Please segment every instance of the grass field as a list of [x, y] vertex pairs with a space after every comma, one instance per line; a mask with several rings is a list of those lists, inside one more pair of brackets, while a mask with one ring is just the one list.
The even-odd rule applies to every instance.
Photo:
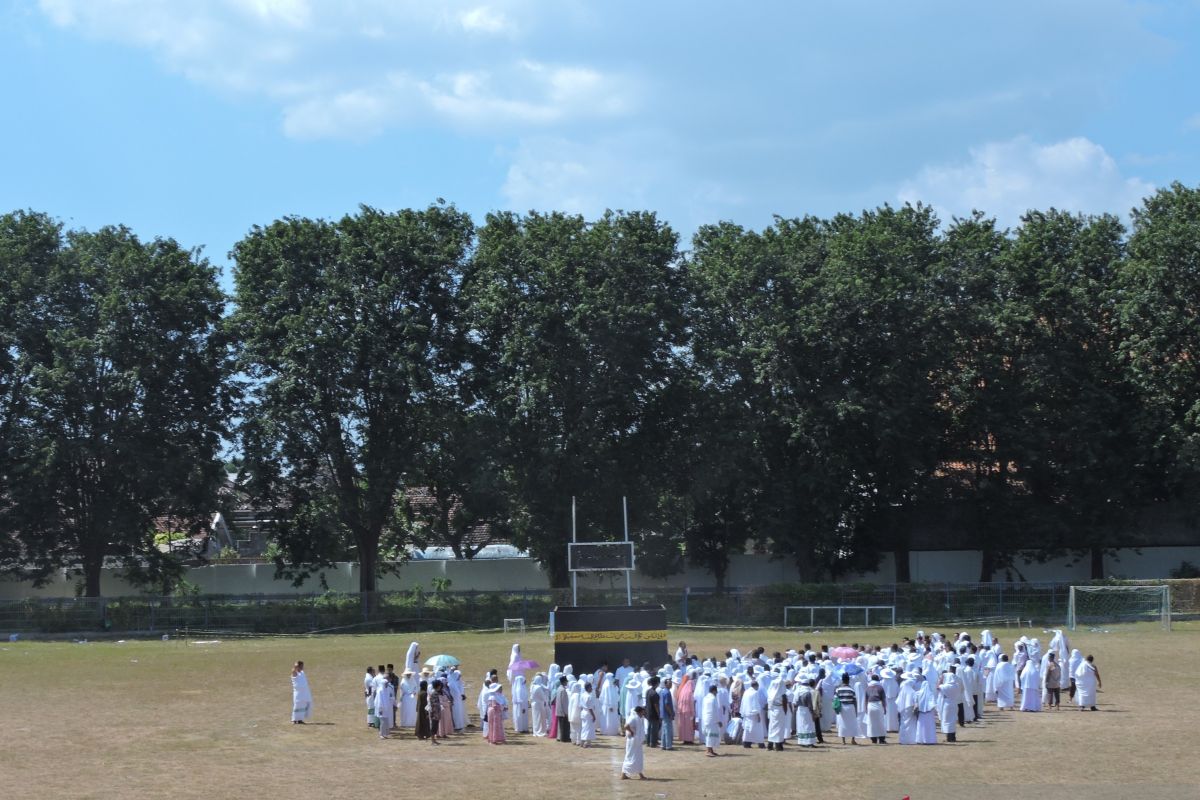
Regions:
[[[721, 759], [704, 759], [701, 747], [646, 752], [647, 782], [617, 780], [624, 744], [604, 737], [588, 752], [530, 736], [510, 736], [506, 747], [487, 746], [475, 728], [436, 749], [407, 735], [384, 742], [365, 726], [360, 679], [367, 663], [402, 663], [409, 640], [419, 640], [423, 655], [449, 652], [462, 659], [470, 710], [485, 669], [505, 667], [512, 642], [521, 641], [523, 654], [548, 665], [552, 649], [545, 631], [523, 634], [426, 634], [234, 640], [213, 644], [152, 641], [73, 643], [16, 642], [0, 646], [0, 796], [8, 798], [429, 798], [754, 797], [808, 794], [851, 798], [1068, 797], [1073, 798], [1200, 798], [1199, 738], [1193, 722], [1200, 697], [1192, 666], [1200, 652], [1200, 625], [1184, 622], [1169, 634], [1150, 626], [1113, 627], [1107, 633], [1078, 631], [1071, 645], [1095, 656], [1104, 682], [1097, 714], [1066, 710], [1033, 714], [990, 712], [984, 725], [960, 729], [958, 744], [923, 747], [830, 745], [815, 751], [772, 752], [725, 747]], [[804, 634], [771, 630], [671, 631], [699, 655], [722, 654], [728, 647], [786, 649], [804, 642], [892, 642], [910, 630]], [[291, 726], [289, 664], [305, 659], [315, 697], [314, 725]], [[1000, 631], [1006, 650], [1010, 649], [1013, 631]]]

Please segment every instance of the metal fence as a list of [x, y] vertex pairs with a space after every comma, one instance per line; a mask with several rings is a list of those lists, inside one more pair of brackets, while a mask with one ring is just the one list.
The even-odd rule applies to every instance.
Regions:
[[[174, 597], [63, 598], [0, 601], [0, 633], [85, 634], [90, 632], [173, 633], [185, 630], [239, 632], [252, 634], [487, 629], [501, 627], [505, 618], [523, 618], [528, 625], [545, 625], [554, 606], [571, 604], [570, 590], [520, 590], [503, 592], [432, 592], [414, 591], [353, 594], [210, 595]], [[726, 626], [781, 626], [784, 606], [895, 606], [897, 625], [1020, 619], [1035, 624], [1062, 624], [1066, 617], [1070, 583], [990, 583], [865, 585], [803, 584], [723, 591], [663, 589], [634, 591], [634, 604], [663, 604], [670, 624]], [[610, 590], [580, 590], [579, 604], [624, 605], [624, 587]], [[1173, 610], [1178, 614], [1195, 610], [1197, 591], [1173, 590]], [[834, 627], [836, 617], [814, 621], [814, 627]], [[843, 624], [856, 624], [848, 611]]]

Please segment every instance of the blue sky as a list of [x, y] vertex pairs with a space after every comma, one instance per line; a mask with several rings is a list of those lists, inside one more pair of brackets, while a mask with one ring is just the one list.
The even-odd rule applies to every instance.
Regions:
[[390, 209], [449, 199], [478, 218], [494, 209], [559, 209], [595, 215], [607, 208], [656, 210], [687, 236], [700, 224], [725, 219], [760, 228], [774, 215], [824, 214], [921, 199], [947, 217], [979, 208], [1012, 225], [1029, 206], [1124, 214], [1157, 185], [1200, 183], [1200, 2], [1174, 2], [724, 2], [654, 0], [413, 2], [390, 0], [0, 0], [0, 74], [5, 75], [0, 143], [0, 208], [43, 210], [78, 228], [124, 222], [143, 236], [170, 235], [225, 265], [230, 247], [251, 227], [285, 215], [338, 216], [364, 203]]

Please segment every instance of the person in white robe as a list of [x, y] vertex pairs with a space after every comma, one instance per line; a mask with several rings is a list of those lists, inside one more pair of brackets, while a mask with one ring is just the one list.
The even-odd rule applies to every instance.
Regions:
[[956, 669], [952, 667], [942, 674], [938, 688], [938, 704], [937, 713], [940, 720], [941, 730], [948, 742], [955, 742], [956, 738], [959, 704], [962, 697], [962, 684], [956, 673]]
[[368, 666], [363, 679], [363, 685], [364, 697], [366, 708], [367, 724], [369, 728], [374, 726], [373, 700], [372, 696], [374, 687], [375, 670], [374, 667]]
[[1014, 689], [1017, 677], [1015, 667], [1008, 659], [1008, 655], [1003, 655], [993, 674], [993, 688], [996, 698], [997, 707], [1002, 710], [1013, 707], [1014, 703]]
[[401, 678], [399, 686], [400, 691], [399, 706], [399, 728], [415, 728], [417, 724], [417, 696], [419, 689], [419, 682], [411, 670], [405, 670]]
[[1027, 712], [1040, 712], [1042, 708], [1042, 683], [1041, 679], [1042, 667], [1040, 661], [1030, 658], [1020, 675], [1022, 693], [1021, 698], [1020, 711]]
[[479, 715], [482, 736], [486, 738], [488, 727], [487, 715], [488, 711], [488, 704], [490, 697], [493, 692], [493, 683], [490, 677], [485, 677], [477, 699], [477, 711]]
[[624, 699], [624, 688], [630, 676], [637, 673], [630, 663], [630, 659], [626, 658], [614, 673], [615, 677], [614, 684], [618, 691], [618, 696], [619, 700], [617, 710], [621, 716], [617, 724], [619, 734], [621, 726], [621, 722], [624, 718], [625, 712]]
[[520, 659], [520, 647], [519, 643], [513, 643], [510, 653], [510, 657], [506, 671], [506, 677], [510, 684], [514, 681], [514, 672], [512, 666], [513, 663]]
[[632, 775], [637, 775], [639, 779], [645, 779], [644, 770], [644, 744], [646, 736], [645, 709], [641, 706], [636, 706], [626, 719], [624, 727], [625, 743], [625, 753], [622, 765], [622, 779], [627, 779]]
[[305, 724], [307, 720], [311, 718], [312, 706], [312, 696], [303, 661], [296, 661], [291, 672], [292, 698], [292, 712], [291, 719], [293, 724]]
[[899, 731], [899, 719], [897, 701], [899, 690], [899, 681], [896, 672], [893, 668], [889, 667], [882, 670], [880, 675], [885, 694], [885, 730], [890, 733]]
[[975, 712], [975, 705], [977, 690], [977, 676], [973, 667], [973, 659], [968, 656], [963, 658], [963, 666], [959, 668], [958, 672], [962, 686], [963, 721], [967, 724], [973, 723], [976, 719]]
[[451, 707], [452, 727], [455, 732], [460, 732], [464, 730], [467, 722], [465, 706], [465, 691], [460, 670], [454, 669], [448, 677], [448, 688], [451, 699]]
[[1074, 700], [1076, 693], [1076, 683], [1075, 674], [1079, 666], [1083, 661], [1083, 657], [1078, 649], [1073, 649], [1068, 659], [1066, 677], [1069, 682], [1068, 691], [1068, 696]]
[[780, 674], [773, 678], [768, 690], [767, 704], [768, 726], [767, 735], [768, 749], [782, 752], [784, 743], [790, 734], [790, 728], [789, 724], [791, 720], [788, 687], [784, 679]]
[[377, 697], [379, 693], [385, 685], [390, 686], [390, 682], [387, 676], [385, 665], [380, 665], [377, 669], [371, 683], [371, 698], [369, 710], [376, 727], [380, 724], [377, 712]]
[[822, 699], [821, 708], [821, 716], [818, 728], [823, 731], [828, 731], [833, 727], [835, 720], [835, 713], [832, 707], [839, 679], [832, 669], [832, 664], [825, 666], [825, 675], [818, 684]]
[[583, 685], [581, 681], [572, 681], [569, 686], [568, 709], [568, 717], [571, 727], [571, 739], [573, 744], [581, 745], [581, 708], [580, 704]]
[[718, 685], [710, 684], [701, 704], [700, 720], [700, 734], [703, 739], [706, 750], [706, 756], [712, 757], [718, 755], [717, 750], [720, 744], [724, 727]]
[[811, 679], [797, 681], [793, 696], [795, 712], [795, 726], [797, 743], [800, 747], [811, 748], [815, 747], [817, 742], [817, 734], [814, 702], [816, 701], [815, 680]]
[[598, 730], [601, 735], [614, 736], [619, 734], [621, 725], [621, 718], [619, 713], [620, 699], [620, 694], [616, 681], [615, 674], [609, 672], [605, 677], [597, 700], [598, 724]]
[[917, 715], [916, 738], [916, 744], [928, 745], [937, 744], [935, 712], [937, 704], [937, 698], [935, 689], [923, 674], [919, 674], [916, 679], [917, 683], [915, 694], [915, 699]]
[[530, 701], [531, 729], [534, 736], [540, 738], [546, 737], [549, 730], [549, 707], [550, 699], [546, 676], [539, 672], [534, 678], [530, 693]]
[[390, 731], [394, 724], [394, 716], [396, 701], [394, 690], [390, 682], [386, 681], [377, 688], [374, 695], [374, 708], [375, 714], [379, 721], [379, 736], [383, 739], [389, 738]]
[[637, 706], [643, 704], [643, 690], [642, 681], [638, 672], [632, 672], [623, 685], [622, 692], [622, 708], [626, 710], [624, 718], [628, 718], [628, 713]]
[[899, 720], [899, 743], [903, 745], [917, 744], [917, 720], [916, 681], [910, 672], [902, 673], [902, 679], [897, 696], [897, 705]]
[[580, 730], [580, 742], [582, 747], [589, 748], [595, 740], [597, 727], [596, 698], [590, 684], [585, 684], [579, 694]]
[[766, 729], [765, 711], [757, 682], [753, 682], [745, 687], [743, 692], [740, 709], [743, 747], [749, 748], [756, 744], [763, 748]]
[[1096, 706], [1097, 690], [1102, 687], [1100, 676], [1092, 655], [1088, 655], [1079, 665], [1074, 672], [1076, 688], [1076, 701], [1081, 711], [1089, 710], [1094, 711], [1098, 710]]
[[864, 720], [865, 734], [872, 742], [886, 744], [887, 725], [886, 712], [886, 691], [878, 675], [871, 675], [864, 695], [866, 707], [866, 714]]
[[420, 669], [419, 660], [420, 654], [418, 642], [411, 642], [406, 653], [405, 666], [405, 670], [413, 672], [414, 674], [418, 673]]
[[529, 731], [529, 711], [530, 705], [529, 692], [524, 675], [519, 674], [514, 677], [512, 687], [512, 724], [514, 733], [525, 733]]

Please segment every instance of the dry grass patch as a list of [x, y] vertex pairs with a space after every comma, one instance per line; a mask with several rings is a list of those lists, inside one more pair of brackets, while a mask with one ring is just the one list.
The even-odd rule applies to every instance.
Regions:
[[[409, 640], [417, 639], [425, 656], [448, 651], [463, 660], [470, 712], [483, 674], [490, 666], [504, 670], [512, 641], [521, 641], [523, 654], [548, 665], [553, 649], [545, 632], [522, 634], [427, 634], [234, 640], [205, 645], [155, 641], [86, 644], [19, 642], [0, 645], [0, 794], [14, 798], [218, 798], [509, 797], [532, 798], [759, 796], [837, 788], [837, 796], [858, 798], [955, 797], [968, 790], [973, 800], [1032, 792], [1079, 797], [1200, 798], [1200, 769], [1192, 720], [1200, 692], [1187, 667], [1200, 652], [1200, 626], [1185, 622], [1169, 634], [1149, 626], [1115, 627], [1108, 633], [1078, 632], [1071, 645], [1095, 656], [1104, 681], [1100, 712], [989, 713], [987, 723], [961, 730], [958, 744], [933, 747], [828, 746], [819, 750], [774, 752], [724, 747], [722, 759], [704, 759], [700, 747], [647, 753], [648, 783], [617, 781], [623, 744], [604, 737], [589, 751], [527, 736], [510, 736], [506, 747], [488, 746], [475, 729], [437, 749], [406, 734], [384, 742], [365, 726], [360, 680], [367, 664], [402, 663]], [[835, 632], [813, 635], [765, 631], [672, 631], [700, 655], [721, 654], [729, 647], [783, 650], [805, 642], [892, 642], [902, 631]], [[314, 725], [291, 726], [289, 664], [305, 659], [315, 699]], [[1001, 631], [1007, 650], [1013, 634]]]

